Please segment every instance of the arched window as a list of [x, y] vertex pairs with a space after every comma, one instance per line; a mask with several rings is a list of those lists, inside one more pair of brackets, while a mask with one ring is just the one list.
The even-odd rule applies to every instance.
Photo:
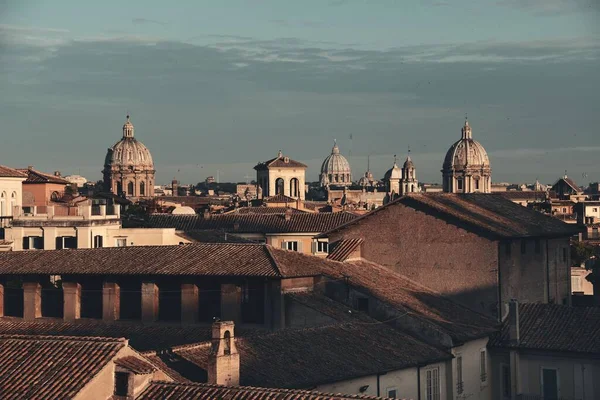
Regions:
[[0, 216], [5, 216], [7, 215], [6, 210], [6, 193], [4, 192], [3, 191], [0, 195]]
[[231, 335], [229, 331], [225, 331], [224, 336], [224, 354], [226, 355], [230, 355], [231, 353]]
[[290, 180], [290, 196], [293, 197], [299, 197], [299, 182], [297, 178], [294, 178]]
[[134, 184], [133, 182], [129, 182], [127, 186], [127, 193], [129, 196], [133, 196], [134, 194]]
[[128, 160], [131, 161], [133, 157], [132, 156], [132, 151], [129, 150], [128, 153]]
[[140, 161], [144, 161], [143, 153], [140, 151], [139, 153], [139, 157]]
[[8, 213], [9, 215], [13, 215], [14, 209], [17, 205], [17, 194], [16, 192], [12, 192], [11, 196], [10, 205], [10, 209]]
[[146, 183], [142, 182], [140, 184], [140, 196], [145, 196], [145, 184]]
[[282, 178], [278, 178], [275, 182], [275, 188], [276, 190], [275, 195], [283, 195], [284, 193], [284, 181]]

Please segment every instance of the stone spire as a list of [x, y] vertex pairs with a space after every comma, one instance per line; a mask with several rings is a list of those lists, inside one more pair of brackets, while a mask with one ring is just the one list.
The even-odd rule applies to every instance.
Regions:
[[462, 139], [472, 139], [472, 133], [471, 128], [469, 125], [468, 120], [465, 116], [465, 123], [461, 131], [462, 131]]
[[330, 154], [339, 154], [340, 152], [339, 148], [337, 144], [337, 140], [335, 138], [334, 141], [334, 145], [332, 149], [332, 153]]

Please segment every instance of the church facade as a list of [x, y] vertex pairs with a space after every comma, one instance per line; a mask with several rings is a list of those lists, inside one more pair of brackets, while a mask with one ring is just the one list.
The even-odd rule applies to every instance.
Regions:
[[279, 151], [277, 157], [261, 163], [257, 164], [254, 168], [257, 174], [256, 183], [257, 181], [257, 193], [259, 199], [280, 195], [296, 199], [305, 200], [305, 174], [307, 167], [306, 165], [297, 161], [291, 159]]

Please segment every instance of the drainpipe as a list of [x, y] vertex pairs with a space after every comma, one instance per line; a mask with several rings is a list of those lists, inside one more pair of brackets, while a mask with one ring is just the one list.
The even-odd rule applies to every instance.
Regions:
[[420, 368], [421, 368], [418, 364], [417, 367], [417, 382], [418, 400], [421, 400], [421, 389], [420, 372]]
[[550, 265], [549, 254], [549, 241], [547, 237], [546, 240], [546, 286], [547, 294], [546, 303], [550, 303], [550, 274], [549, 269]]
[[380, 378], [381, 376], [386, 374], [385, 372], [383, 373], [377, 373], [377, 397], [379, 397], [381, 396], [380, 391]]

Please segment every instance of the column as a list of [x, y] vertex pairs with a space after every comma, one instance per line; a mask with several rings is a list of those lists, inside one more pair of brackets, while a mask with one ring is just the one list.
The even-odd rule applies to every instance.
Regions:
[[120, 319], [120, 288], [118, 284], [113, 282], [104, 282], [102, 292], [103, 290], [102, 309], [103, 321], [114, 321]]
[[0, 284], [0, 317], [4, 317], [4, 285], [1, 281]]
[[192, 283], [183, 283], [181, 286], [181, 323], [197, 323], [199, 318], [199, 290], [197, 285]]
[[81, 312], [81, 285], [76, 282], [63, 282], [63, 319], [66, 321], [73, 321], [80, 318]]
[[239, 323], [241, 318], [241, 288], [234, 284], [221, 284], [221, 321], [234, 321], [235, 323]]
[[23, 282], [24, 299], [23, 316], [25, 320], [34, 320], [38, 318], [42, 317], [41, 306], [41, 285], [37, 282]]
[[141, 290], [142, 299], [142, 308], [141, 317], [143, 322], [153, 322], [158, 319], [159, 305], [159, 289], [157, 285], [153, 282], [143, 282]]

